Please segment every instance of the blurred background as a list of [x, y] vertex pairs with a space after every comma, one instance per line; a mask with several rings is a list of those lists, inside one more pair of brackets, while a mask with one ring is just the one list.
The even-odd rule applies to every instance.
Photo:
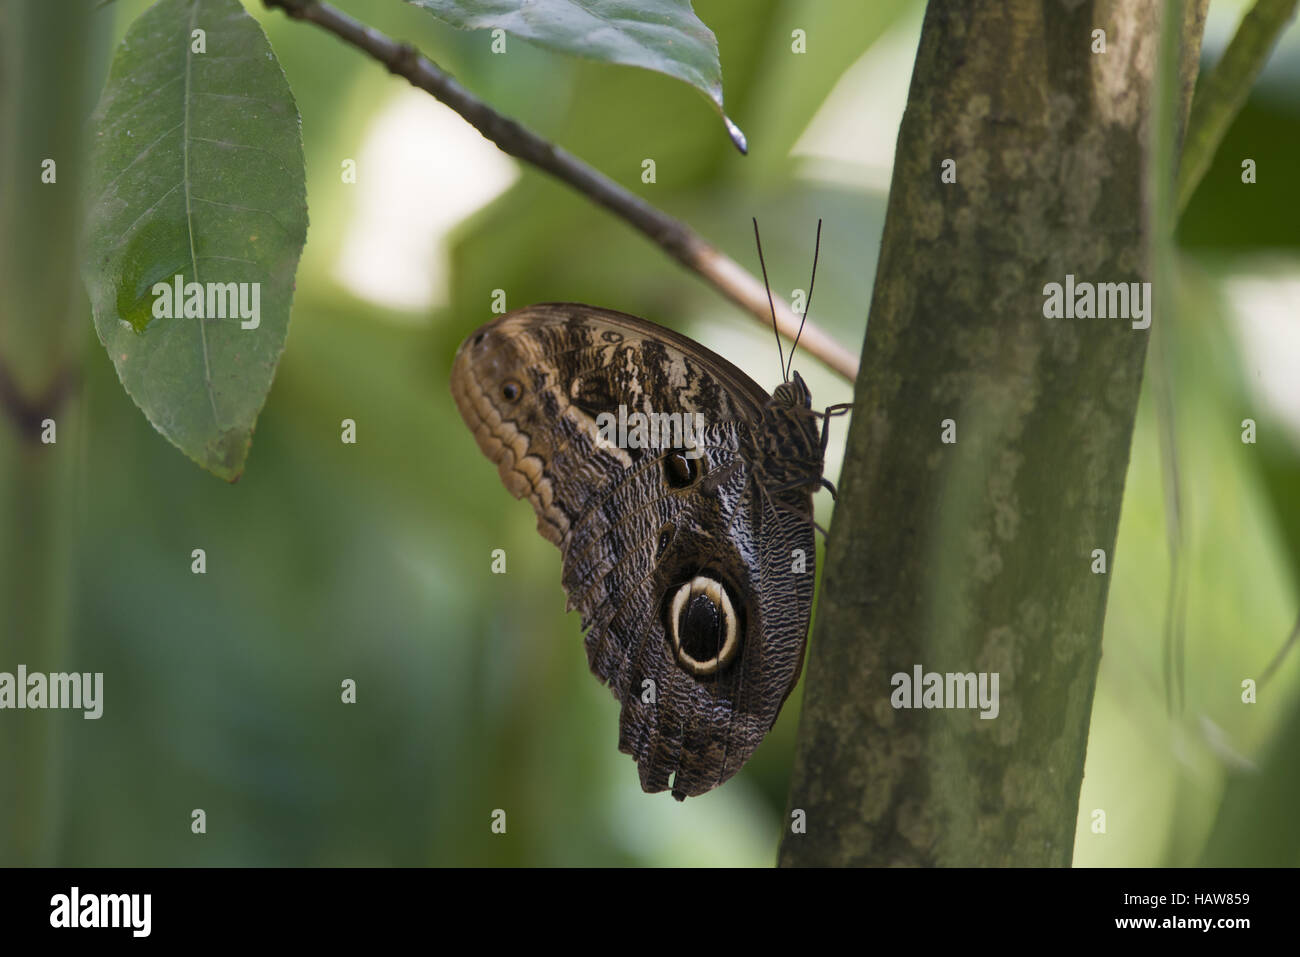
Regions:
[[[48, 861], [62, 864], [443, 865], [772, 865], [780, 835], [802, 697], [798, 688], [752, 762], [724, 788], [683, 803], [640, 792], [634, 761], [617, 751], [618, 703], [588, 671], [576, 614], [565, 614], [558, 551], [536, 533], [531, 507], [510, 497], [457, 415], [446, 380], [456, 346], [491, 315], [492, 290], [505, 290], [508, 307], [570, 299], [638, 314], [682, 331], [735, 362], [769, 390], [780, 379], [773, 337], [606, 212], [500, 153], [454, 114], [324, 32], [248, 2], [279, 56], [301, 110], [311, 219], [287, 346], [242, 479], [232, 487], [200, 470], [156, 433], [124, 392], [84, 310], [84, 379], [74, 401], [80, 427], [48, 453], [69, 459], [64, 511], [71, 526], [66, 647], [28, 669], [104, 672], [104, 717], [46, 711], [44, 761], [0, 761], [8, 792], [46, 781], [41, 822], [7, 819], [4, 828], [40, 827]], [[1288, 657], [1247, 705], [1240, 682], [1259, 678], [1292, 629], [1300, 602], [1300, 120], [1300, 31], [1292, 25], [1182, 221], [1179, 307], [1159, 367], [1149, 362], [1124, 501], [1074, 854], [1080, 865], [1300, 862], [1300, 652]], [[396, 0], [341, 0], [348, 13], [417, 46], [483, 99], [571, 151], [757, 269], [749, 217], [759, 217], [774, 290], [806, 288], [817, 217], [825, 219], [813, 317], [856, 354], [864, 335], [892, 162], [924, 5], [910, 0], [694, 0], [697, 14], [718, 36], [727, 109], [749, 137], [750, 156], [739, 156], [704, 97], [663, 75], [573, 60], [510, 38], [507, 56], [492, 56], [487, 32], [459, 32]], [[1161, 663], [1169, 579], [1162, 435], [1176, 437], [1183, 509], [1179, 558], [1186, 582], [1184, 707], [1170, 717]], [[87, 87], [101, 87], [112, 46], [147, 3], [121, 0], [92, 14], [102, 31]], [[1212, 0], [1204, 57], [1212, 64], [1232, 34], [1246, 3]], [[821, 406], [851, 399], [850, 386], [804, 354], [794, 361]], [[834, 428], [827, 477], [838, 477], [844, 427]], [[1170, 389], [1174, 417], [1158, 420], [1152, 388]], [[13, 670], [12, 637], [0, 633], [0, 670]], [[490, 574], [492, 549], [506, 549], [508, 574]], [[1245, 157], [1258, 162], [1258, 185], [1239, 182]], [[206, 549], [207, 574], [191, 574], [191, 549]], [[1258, 444], [1241, 443], [1242, 419], [1257, 420]], [[357, 421], [357, 444], [340, 443], [342, 419]], [[193, 808], [206, 810], [207, 834], [190, 833]], [[806, 30], [808, 54], [791, 54], [793, 29]], [[490, 832], [492, 810], [507, 811], [507, 834]], [[357, 160], [357, 184], [340, 182], [343, 160]], [[340, 703], [340, 683], [356, 680], [356, 704]], [[656, 160], [657, 182], [640, 182], [644, 158]], [[1093, 809], [1106, 811], [1106, 833], [1093, 833]], [[0, 456], [18, 454], [7, 432]], [[14, 563], [26, 545], [6, 541]]]

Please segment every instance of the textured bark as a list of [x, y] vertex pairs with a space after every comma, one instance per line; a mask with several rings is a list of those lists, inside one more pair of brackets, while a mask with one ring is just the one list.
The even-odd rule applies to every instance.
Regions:
[[[1104, 549], [1112, 573], [1113, 551], [1148, 334], [1123, 319], [1045, 319], [1044, 286], [1055, 281], [1138, 282], [1151, 279], [1144, 171], [1160, 39], [1159, 0], [1120, 3], [930, 0], [901, 130], [883, 241], [809, 664], [790, 809], [805, 811], [806, 832], [785, 834], [781, 864], [964, 865], [1069, 865], [1110, 575], [1091, 572], [1093, 549]], [[1000, 714], [984, 721], [975, 710], [902, 710], [891, 706], [891, 676], [920, 664], [926, 671], [1000, 673]], [[1206, 1], [1186, 4], [1176, 116], [1186, 118]], [[941, 163], [956, 160], [957, 184], [941, 183]], [[956, 420], [956, 445], [940, 442], [944, 419]], [[1092, 53], [1093, 29], [1106, 30], [1107, 52]]]

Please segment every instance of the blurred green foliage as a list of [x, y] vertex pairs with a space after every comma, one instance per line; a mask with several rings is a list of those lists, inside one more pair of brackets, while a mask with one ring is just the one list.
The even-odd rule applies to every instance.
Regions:
[[[338, 165], [359, 152], [371, 119], [404, 84], [326, 34], [251, 4], [281, 60], [302, 112], [311, 221], [286, 350], [240, 483], [229, 487], [192, 465], [151, 428], [123, 391], [104, 349], [87, 345], [80, 443], [56, 448], [77, 458], [73, 628], [63, 666], [105, 673], [105, 716], [92, 722], [71, 711], [46, 715], [57, 726], [58, 862], [76, 865], [141, 864], [772, 864], [782, 822], [801, 697], [798, 690], [749, 766], [719, 791], [682, 803], [640, 792], [634, 762], [616, 751], [618, 703], [588, 672], [576, 615], [565, 615], [558, 551], [536, 534], [531, 509], [507, 495], [460, 420], [446, 386], [456, 345], [489, 316], [491, 289], [506, 289], [510, 306], [571, 299], [636, 313], [682, 330], [730, 357], [769, 389], [778, 378], [774, 344], [765, 332], [606, 213], [531, 170], [454, 234], [450, 306], [412, 317], [355, 298], [332, 274], [355, 203]], [[1240, 680], [1262, 671], [1296, 616], [1300, 543], [1277, 516], [1295, 506], [1300, 450], [1257, 405], [1229, 321], [1222, 280], [1250, 264], [1207, 240], [1236, 228], [1267, 237], [1293, 278], [1300, 265], [1294, 226], [1262, 177], [1247, 218], [1236, 178], [1210, 174], [1191, 210], [1173, 375], [1188, 527], [1187, 705], [1183, 716], [1167, 717], [1159, 661], [1167, 564], [1157, 419], [1147, 398], [1140, 410], [1117, 550], [1075, 853], [1081, 865], [1193, 863], [1200, 859], [1229, 778], [1220, 749], [1207, 745], [1204, 717], [1247, 757], [1300, 751], [1295, 709], [1300, 663], [1288, 661], [1252, 707], [1239, 703]], [[841, 75], [911, 3], [840, 4], [833, 0], [697, 0], [696, 11], [719, 37], [728, 110], [750, 137], [751, 156], [737, 155], [699, 94], [663, 76], [582, 62], [512, 44], [508, 67], [489, 53], [487, 34], [456, 32], [393, 0], [351, 0], [347, 12], [422, 49], [474, 91], [696, 228], [743, 264], [755, 265], [749, 217], [758, 216], [776, 289], [805, 285], [816, 217], [826, 218], [813, 316], [851, 348], [861, 342], [883, 218], [884, 196], [804, 179], [788, 151]], [[1294, 96], [1250, 104], [1224, 153], [1262, 110], [1278, 137], [1296, 139], [1300, 105]], [[1223, 840], [1235, 848], [1289, 826], [1266, 813], [1244, 814]], [[820, 403], [845, 401], [850, 390], [805, 355], [796, 361]], [[99, 15], [119, 34], [145, 3], [121, 0]], [[1242, 446], [1238, 422], [1248, 414], [1260, 418], [1260, 445]], [[789, 54], [790, 29], [807, 24], [810, 54]], [[507, 549], [508, 574], [489, 574], [492, 548]], [[207, 575], [190, 574], [191, 549], [207, 550]], [[207, 835], [190, 834], [191, 809], [207, 811]], [[357, 421], [357, 445], [340, 443], [341, 419]], [[656, 158], [658, 183], [640, 182], [642, 158]], [[1091, 809], [1106, 809], [1107, 834], [1090, 833]], [[357, 704], [339, 702], [343, 679], [356, 679]], [[488, 828], [495, 808], [508, 812], [505, 836]]]

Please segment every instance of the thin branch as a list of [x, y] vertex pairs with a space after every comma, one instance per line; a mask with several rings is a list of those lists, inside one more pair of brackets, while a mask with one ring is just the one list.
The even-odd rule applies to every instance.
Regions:
[[[370, 55], [389, 69], [451, 108], [503, 151], [550, 174], [635, 227], [666, 252], [765, 325], [770, 322], [767, 293], [761, 281], [682, 223], [652, 206], [569, 153], [489, 107], [408, 44], [399, 43], [321, 0], [263, 0], [265, 7], [282, 9], [290, 17], [311, 22]], [[850, 380], [856, 379], [858, 359], [820, 329], [808, 323], [801, 340], [807, 352]], [[801, 321], [779, 297], [776, 301], [776, 316], [780, 333], [793, 341]]]
[[1300, 0], [1259, 0], [1246, 15], [1221, 58], [1196, 94], [1193, 102], [1178, 180], [1178, 214], [1182, 213], [1208, 169], [1229, 127], [1239, 112], [1278, 38], [1295, 14]]
[[[1185, 70], [1199, 59], [1199, 44], [1189, 48], [1185, 34], [1188, 23], [1184, 0], [1166, 0], [1160, 18], [1158, 64], [1151, 106], [1151, 122], [1154, 132], [1145, 161], [1145, 175], [1151, 200], [1151, 235], [1148, 245], [1153, 279], [1157, 288], [1174, 288], [1177, 279], [1173, 255], [1173, 235], [1177, 219], [1174, 183], [1167, 173], [1178, 164], [1181, 128], [1179, 121], [1187, 117], [1186, 97], [1192, 87], [1183, 81]], [[1163, 675], [1169, 716], [1182, 712], [1185, 687], [1185, 616], [1188, 574], [1184, 554], [1184, 517], [1177, 420], [1173, 389], [1173, 330], [1166, 321], [1175, 311], [1163, 302], [1154, 319], [1149, 341], [1159, 436], [1170, 574], [1167, 590], [1162, 647]]]
[[[1259, 0], [1243, 18], [1227, 48], [1203, 84], [1197, 90], [1192, 104], [1177, 185], [1177, 215], [1181, 216], [1208, 169], [1233, 120], [1238, 115], [1278, 39], [1296, 13], [1300, 0]], [[1166, 496], [1167, 518], [1170, 528], [1171, 576], [1166, 613], [1165, 655], [1167, 683], [1172, 681], [1171, 637], [1175, 632], [1182, 641], [1182, 606], [1185, 602], [1185, 576], [1177, 553], [1181, 510], [1179, 502], [1176, 451], [1172, 422], [1172, 404], [1167, 394], [1162, 394], [1158, 407], [1163, 438], [1168, 431], [1168, 443], [1162, 441], [1162, 451], [1167, 444], [1172, 464], [1166, 462]], [[1300, 617], [1291, 633], [1260, 679], [1261, 686], [1271, 678], [1291, 650], [1300, 642]], [[1181, 660], [1178, 661], [1178, 681], [1181, 696]], [[1173, 712], [1172, 688], [1169, 689], [1170, 708]]]

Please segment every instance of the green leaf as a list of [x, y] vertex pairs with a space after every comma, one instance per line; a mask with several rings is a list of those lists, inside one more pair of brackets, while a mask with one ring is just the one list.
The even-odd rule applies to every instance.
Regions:
[[721, 72], [717, 42], [713, 33], [694, 13], [689, 0], [525, 0], [407, 0], [458, 29], [498, 29], [556, 51], [615, 64], [629, 65], [673, 76], [700, 90], [715, 104], [737, 149], [747, 151], [746, 137], [724, 112]]
[[[162, 0], [134, 21], [116, 52], [102, 97], [94, 114], [83, 271], [97, 330], [127, 391], [156, 428], [195, 462], [230, 482], [243, 471], [256, 419], [269, 391], [287, 334], [294, 275], [306, 236], [305, 174], [299, 116], [287, 81], [261, 29], [236, 0]], [[163, 284], [174, 288], [178, 275], [182, 284], [201, 283], [203, 317], [162, 316]], [[234, 289], [241, 293], [242, 312], [225, 296]]]

